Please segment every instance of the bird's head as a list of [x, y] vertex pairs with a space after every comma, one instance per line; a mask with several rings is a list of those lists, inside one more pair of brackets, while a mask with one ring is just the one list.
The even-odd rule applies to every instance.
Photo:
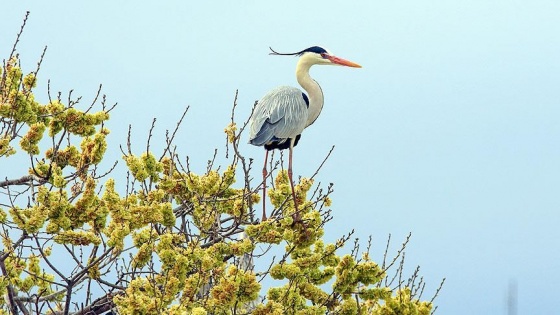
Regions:
[[338, 65], [359, 68], [361, 68], [361, 65], [345, 59], [336, 56], [327, 50], [321, 47], [317, 46], [313, 46], [298, 52], [294, 53], [279, 53], [269, 47], [272, 52], [269, 54], [274, 55], [287, 55], [300, 56], [300, 62], [303, 63], [308, 64], [309, 66], [317, 64], [320, 65]]

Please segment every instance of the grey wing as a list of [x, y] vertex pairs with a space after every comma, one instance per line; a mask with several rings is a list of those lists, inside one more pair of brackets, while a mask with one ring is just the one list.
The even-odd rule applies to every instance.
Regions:
[[250, 143], [254, 145], [261, 146], [273, 141], [280, 143], [285, 142], [288, 138], [293, 138], [300, 134], [306, 126], [308, 115], [307, 103], [304, 98], [301, 90], [293, 87], [281, 86], [269, 92], [258, 102], [250, 121]]

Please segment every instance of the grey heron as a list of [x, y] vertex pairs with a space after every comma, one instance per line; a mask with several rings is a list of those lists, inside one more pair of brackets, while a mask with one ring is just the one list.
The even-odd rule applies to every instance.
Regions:
[[337, 57], [322, 47], [314, 46], [295, 53], [279, 53], [270, 48], [272, 55], [288, 55], [300, 57], [296, 67], [296, 77], [299, 84], [306, 91], [307, 95], [298, 88], [287, 86], [281, 86], [272, 90], [259, 100], [250, 119], [250, 138], [249, 143], [258, 146], [264, 146], [266, 151], [264, 165], [262, 172], [263, 176], [263, 206], [262, 221], [267, 220], [265, 206], [267, 167], [268, 152], [275, 149], [289, 149], [288, 172], [295, 211], [294, 218], [295, 223], [300, 220], [292, 176], [292, 156], [293, 148], [298, 144], [303, 130], [315, 122], [323, 107], [324, 97], [320, 86], [309, 74], [310, 67], [314, 65], [338, 65], [361, 68], [359, 64]]

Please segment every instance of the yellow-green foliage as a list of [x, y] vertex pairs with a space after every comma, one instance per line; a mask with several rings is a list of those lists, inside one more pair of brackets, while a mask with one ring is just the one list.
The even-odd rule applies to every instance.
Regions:
[[28, 153], [34, 155], [39, 154], [39, 149], [38, 144], [41, 139], [46, 128], [44, 123], [33, 123], [30, 127], [26, 135], [24, 135], [20, 142], [21, 148]]
[[14, 57], [6, 62], [4, 85], [1, 86], [2, 90], [0, 91], [2, 96], [0, 104], [0, 116], [9, 119], [28, 124], [34, 124], [39, 120], [41, 111], [40, 106], [34, 99], [33, 94], [29, 92], [30, 88], [34, 85], [34, 74], [29, 74], [23, 78], [24, 87], [21, 86], [22, 72], [18, 64], [18, 58]]
[[237, 127], [235, 123], [231, 123], [225, 128], [224, 132], [225, 132], [229, 143], [233, 143], [235, 141], [236, 137], [236, 135]]
[[80, 163], [77, 167], [86, 167], [92, 164], [97, 164], [101, 161], [106, 150], [107, 145], [105, 140], [106, 136], [109, 132], [107, 129], [102, 129], [94, 135], [83, 138], [82, 142], [80, 146], [82, 150], [81, 159]]
[[81, 154], [76, 147], [71, 145], [63, 149], [59, 150], [55, 153], [53, 149], [49, 148], [45, 153], [46, 158], [51, 160], [62, 168], [63, 168], [69, 165], [73, 167], [78, 167], [81, 159]]
[[395, 296], [387, 295], [383, 305], [377, 305], [370, 308], [368, 314], [377, 315], [427, 315], [431, 314], [432, 308], [432, 303], [417, 300], [411, 298], [411, 292], [410, 288], [402, 288], [404, 289], [397, 290]]
[[60, 231], [54, 238], [55, 242], [62, 244], [71, 244], [76, 246], [83, 245], [89, 245], [91, 244], [98, 245], [102, 242], [96, 235], [90, 232], [86, 231]]
[[[101, 244], [101, 229], [105, 227], [108, 211], [103, 211], [96, 190], [97, 182], [87, 172], [90, 166], [101, 162], [106, 149], [106, 137], [108, 130], [99, 126], [110, 117], [103, 111], [86, 113], [56, 100], [45, 104], [37, 102], [32, 90], [37, 85], [36, 73], [23, 74], [16, 56], [7, 61], [0, 71], [4, 76], [0, 80], [0, 120], [3, 127], [0, 137], [0, 155], [1, 169], [22, 165], [22, 161], [34, 161], [28, 172], [29, 182], [21, 183], [19, 187], [28, 187], [29, 197], [23, 197], [18, 187], [2, 194], [7, 198], [0, 208], [0, 221], [3, 231], [16, 231], [15, 235], [47, 240], [52, 245], [63, 244], [69, 248]], [[1, 251], [7, 272], [6, 276], [0, 277], [2, 297], [8, 284], [16, 291], [43, 297], [48, 296], [52, 303], [63, 301], [65, 293], [55, 294], [55, 276], [44, 271], [45, 261], [52, 251], [51, 246], [39, 246], [34, 243], [15, 248], [16, 241], [8, 237], [9, 233], [2, 233], [3, 247]], [[12, 202], [27, 198], [27, 202], [16, 203], [12, 206], [5, 206]], [[5, 299], [0, 301], [0, 312], [4, 311]], [[99, 273], [92, 267], [88, 273], [93, 276]], [[67, 187], [69, 178], [73, 180], [74, 188]], [[77, 141], [82, 142], [79, 150], [73, 143]]]
[[[288, 260], [273, 265], [270, 270], [270, 276], [274, 279], [287, 281], [286, 285], [269, 289], [267, 295], [268, 303], [256, 307], [254, 314], [324, 314], [328, 312], [336, 314], [380, 314], [390, 307], [396, 299], [392, 297], [392, 289], [385, 287], [377, 287], [378, 283], [385, 277], [385, 273], [378, 264], [370, 260], [366, 253], [359, 262], [349, 255], [340, 257], [336, 252], [340, 244], [324, 244], [322, 240], [323, 230], [320, 216], [305, 197], [314, 182], [304, 178], [295, 187], [300, 210], [306, 223], [293, 225], [292, 217], [286, 214], [292, 213], [293, 209], [288, 208], [283, 219], [276, 221], [267, 221], [255, 226], [247, 226], [246, 233], [258, 242], [274, 244], [286, 243], [286, 251], [291, 253]], [[291, 195], [287, 173], [282, 171], [277, 176], [274, 188], [268, 190], [272, 203], [278, 207], [290, 199]], [[419, 314], [425, 310], [431, 310], [431, 305], [424, 302], [412, 301], [409, 296], [398, 303], [398, 307], [410, 309]], [[332, 294], [322, 286], [333, 279], [332, 293], [340, 296], [340, 299], [333, 298]], [[401, 314], [397, 312], [385, 314]], [[325, 200], [325, 204], [331, 201]]]
[[[0, 223], [3, 228], [17, 230], [16, 239], [22, 234], [24, 243], [34, 238], [43, 245], [33, 242], [22, 245], [5, 233], [1, 234], [6, 275], [0, 276], [0, 296], [6, 296], [8, 285], [22, 295], [49, 297], [54, 311], [63, 308], [65, 297], [60, 273], [79, 274], [92, 283], [118, 283], [114, 300], [120, 314], [299, 314], [429, 314], [433, 305], [413, 298], [409, 287], [394, 291], [380, 284], [386, 272], [365, 253], [360, 260], [352, 255], [340, 255], [344, 241], [325, 244], [323, 238], [325, 225], [324, 218], [317, 208], [330, 206], [331, 200], [325, 195], [317, 202], [308, 199], [314, 181], [304, 177], [294, 185], [301, 222], [294, 222], [295, 209], [287, 172], [280, 170], [267, 194], [278, 215], [265, 222], [252, 222], [253, 205], [259, 201], [259, 193], [236, 182], [237, 160], [225, 168], [211, 169], [201, 174], [177, 168], [177, 161], [167, 157], [159, 160], [154, 152], [145, 152], [139, 156], [129, 152], [123, 158], [130, 175], [126, 195], [116, 188], [115, 179], [101, 177], [97, 168], [104, 158], [109, 130], [102, 124], [110, 118], [106, 111], [93, 112], [78, 110], [75, 103], [63, 104], [59, 98], [42, 105], [35, 100], [32, 90], [36, 83], [36, 73], [23, 74], [15, 57], [6, 62], [4, 84], [0, 86], [0, 118], [14, 126], [17, 137], [9, 132], [0, 135], [0, 160], [7, 165], [21, 161], [7, 160], [19, 154], [32, 161], [24, 187], [29, 195], [28, 200], [8, 206], [13, 200], [2, 202], [0, 209]], [[267, 246], [282, 247], [286, 254], [274, 262], [266, 272], [242, 269], [237, 261]], [[57, 248], [72, 253], [68, 264], [51, 273], [45, 271], [49, 257]], [[236, 123], [232, 123], [224, 129], [230, 145], [239, 140]], [[220, 232], [217, 222], [237, 222], [232, 231]], [[109, 271], [116, 263], [120, 274], [133, 275], [114, 282], [115, 271]], [[271, 277], [274, 285], [263, 290], [260, 283], [261, 277]], [[176, 219], [173, 208], [179, 206], [185, 207], [185, 213]], [[122, 186], [126, 177], [119, 174], [114, 177]], [[0, 299], [0, 313], [7, 310], [4, 299]], [[89, 282], [79, 282], [72, 285], [85, 288]], [[110, 264], [100, 261], [100, 257], [113, 259]], [[245, 232], [244, 238], [236, 239], [241, 232]]]
[[[238, 301], [244, 303], [256, 299], [260, 290], [260, 285], [253, 273], [238, 269], [234, 266], [227, 264], [224, 258], [230, 255], [240, 256], [251, 251], [253, 247], [250, 242], [243, 240], [238, 242], [218, 243], [205, 249], [201, 248], [195, 243], [190, 243], [185, 247], [184, 240], [181, 235], [170, 233], [159, 235], [149, 228], [144, 228], [133, 236], [134, 244], [139, 250], [134, 258], [134, 266], [138, 268], [144, 266], [151, 255], [157, 255], [161, 264], [161, 273], [153, 278], [138, 280], [139, 284], [128, 288], [125, 295], [115, 299], [121, 314], [133, 314], [142, 313], [151, 314], [160, 313], [170, 308], [177, 295], [181, 296], [181, 306], [192, 311], [202, 312], [205, 308], [197, 307], [196, 294], [204, 283], [208, 282], [211, 276], [220, 279], [212, 289], [210, 294], [211, 298], [207, 301], [206, 306], [220, 314], [228, 309]], [[157, 290], [145, 287], [149, 284], [163, 289]], [[145, 301], [140, 309], [134, 305], [140, 301]]]
[[137, 157], [134, 155], [129, 155], [123, 157], [131, 173], [137, 181], [143, 181], [149, 178], [154, 182], [158, 182], [160, 178], [159, 175], [163, 169], [163, 164], [157, 161], [154, 155], [150, 153], [144, 153], [141, 157]]
[[109, 213], [111, 220], [105, 231], [109, 237], [108, 244], [119, 250], [123, 249], [124, 240], [131, 232], [151, 224], [159, 223], [165, 226], [172, 226], [175, 222], [170, 202], [165, 201], [165, 192], [160, 189], [155, 189], [147, 193], [141, 191], [121, 199], [114, 190], [114, 182], [110, 181], [102, 200], [101, 205], [103, 210]]
[[[190, 203], [193, 207], [193, 211], [192, 216], [195, 224], [203, 231], [208, 230], [215, 221], [216, 216], [220, 214], [226, 214], [238, 217], [243, 217], [247, 215], [247, 204], [244, 196], [248, 193], [243, 189], [238, 189], [231, 187], [235, 182], [235, 169], [233, 165], [228, 166], [221, 175], [218, 171], [212, 170], [203, 175], [199, 175], [191, 172], [185, 173], [173, 170], [165, 163], [161, 163], [164, 167], [161, 177], [160, 186], [173, 196], [177, 202], [184, 203]], [[252, 201], [258, 200], [257, 194], [251, 194]], [[131, 169], [133, 175], [137, 168]]]
[[5, 135], [0, 138], [0, 158], [3, 157], [7, 157], [16, 153], [16, 150], [10, 145], [11, 137], [7, 135]]
[[[46, 104], [42, 104], [36, 101], [32, 90], [37, 81], [35, 72], [23, 75], [18, 58], [14, 57], [7, 61], [3, 71], [5, 75], [0, 82], [0, 117], [4, 126], [11, 129], [4, 129], [0, 139], [0, 158], [6, 158], [12, 156], [18, 152], [18, 142], [20, 151], [37, 157], [41, 152], [42, 148], [46, 148], [45, 156], [34, 158], [35, 162], [33, 167], [29, 169], [29, 173], [45, 180], [58, 188], [63, 188], [67, 183], [66, 178], [69, 174], [63, 170], [69, 165], [75, 167], [74, 172], [82, 174], [88, 170], [90, 165], [96, 165], [101, 161], [106, 149], [106, 143], [105, 139], [109, 132], [106, 128], [98, 127], [105, 121], [109, 119], [108, 113], [104, 111], [92, 112], [84, 112], [70, 105], [65, 105], [59, 100], [53, 100]], [[79, 151], [74, 145], [70, 144], [65, 148], [61, 139], [76, 136], [82, 139]], [[48, 138], [45, 142], [45, 132], [48, 128]]]
[[246, 303], [255, 300], [258, 296], [261, 286], [257, 281], [255, 275], [252, 273], [241, 270], [234, 266], [230, 266], [218, 283], [213, 287], [210, 292], [212, 299], [209, 304], [211, 308], [225, 312], [237, 303]]

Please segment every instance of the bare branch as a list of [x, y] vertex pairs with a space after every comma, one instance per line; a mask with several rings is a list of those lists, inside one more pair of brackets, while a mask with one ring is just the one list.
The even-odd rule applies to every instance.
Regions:
[[163, 152], [161, 157], [159, 159], [160, 162], [169, 151], [170, 153], [170, 148], [178, 130], [182, 123], [185, 116], [190, 108], [190, 106], [187, 106], [183, 112], [179, 120], [176, 124], [175, 128], [171, 136], [172, 137], [167, 137], [167, 145]]
[[28, 175], [17, 179], [14, 179], [10, 180], [6, 178], [6, 180], [2, 181], [0, 181], [0, 188], [3, 188], [8, 186], [17, 185], [28, 185], [34, 182], [34, 181], [38, 182], [38, 185], [45, 184], [46, 180], [35, 175]]

